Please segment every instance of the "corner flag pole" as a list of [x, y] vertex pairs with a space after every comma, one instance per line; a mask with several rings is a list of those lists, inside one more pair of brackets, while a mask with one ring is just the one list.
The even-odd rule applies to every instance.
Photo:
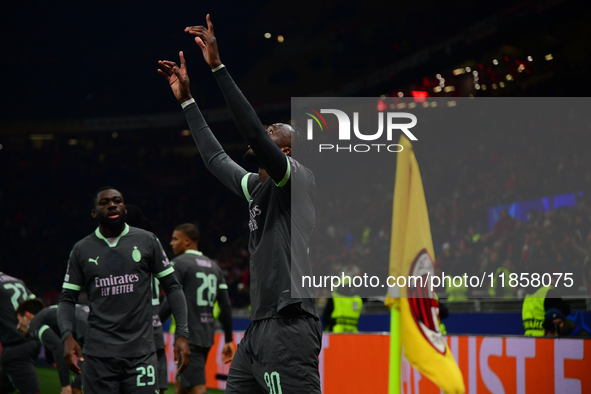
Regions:
[[[446, 394], [465, 394], [465, 386], [462, 374], [437, 325], [430, 328], [424, 325], [432, 339], [429, 339], [418, 322], [427, 319], [421, 312], [413, 311], [408, 299], [408, 287], [390, 287], [385, 302], [391, 309], [391, 328], [389, 386], [389, 394], [402, 392], [401, 377], [401, 349], [404, 344], [405, 358], [421, 375], [430, 380]], [[391, 277], [407, 276], [412, 272], [414, 261], [423, 256], [427, 259], [426, 268], [433, 272], [433, 263], [434, 253], [427, 207], [424, 191], [417, 161], [411, 143], [405, 136], [401, 135], [399, 144], [404, 147], [404, 153], [398, 153], [394, 194], [392, 230], [389, 273]], [[433, 300], [434, 294], [428, 293]], [[432, 306], [428, 313], [433, 313]]]
[[400, 318], [399, 301], [397, 298], [391, 308], [390, 343], [389, 381], [389, 387], [388, 394], [400, 394], [401, 390], [401, 348], [400, 325]]

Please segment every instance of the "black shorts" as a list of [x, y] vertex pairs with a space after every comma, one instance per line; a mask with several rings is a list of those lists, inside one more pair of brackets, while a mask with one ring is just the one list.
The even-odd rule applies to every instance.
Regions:
[[189, 366], [178, 378], [182, 388], [188, 388], [201, 385], [205, 385], [206, 381], [205, 372], [205, 366], [210, 348], [207, 348], [190, 345], [190, 359]]
[[284, 318], [268, 319], [252, 322], [248, 327], [239, 345], [230, 367], [225, 394], [244, 393], [268, 393], [272, 394], [287, 393], [296, 393], [317, 394], [321, 393], [318, 358], [322, 344], [322, 332], [320, 320], [314, 317], [301, 316], [296, 318]]
[[4, 348], [0, 360], [1, 371], [0, 378], [0, 386], [8, 392], [15, 389], [22, 394], [32, 394], [40, 391], [39, 384], [34, 362], [39, 354], [41, 344], [34, 340], [28, 340], [21, 344], [10, 346]]
[[158, 370], [158, 378], [159, 388], [164, 390], [168, 389], [168, 371], [167, 360], [166, 356], [165, 349], [158, 349], [156, 353], [157, 354]]
[[117, 357], [105, 358], [100, 358], [87, 355], [84, 355], [84, 362], [82, 366], [82, 380], [83, 390], [85, 394], [110, 394], [114, 393], [131, 394], [154, 394], [159, 387], [158, 380], [157, 356], [155, 352], [143, 356], [128, 358]]

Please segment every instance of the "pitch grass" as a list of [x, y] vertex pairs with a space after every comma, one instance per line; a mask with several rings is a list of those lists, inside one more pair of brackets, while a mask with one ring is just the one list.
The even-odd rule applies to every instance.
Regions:
[[[38, 367], [36, 368], [40, 384], [40, 394], [59, 394], [61, 391], [61, 387], [59, 382], [57, 369], [45, 367]], [[218, 390], [208, 389], [207, 394], [222, 394], [225, 392]], [[174, 394], [174, 386], [171, 384], [169, 384], [169, 389], [164, 392], [167, 394]]]

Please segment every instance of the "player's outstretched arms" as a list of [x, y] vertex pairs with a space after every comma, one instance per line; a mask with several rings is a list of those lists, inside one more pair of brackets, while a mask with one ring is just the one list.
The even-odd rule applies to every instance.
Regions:
[[208, 13], [207, 18], [208, 29], [202, 26], [187, 27], [184, 31], [195, 36], [195, 40], [202, 51], [205, 59], [212, 69], [229, 107], [241, 133], [250, 145], [263, 167], [278, 185], [285, 176], [288, 164], [285, 155], [277, 145], [272, 141], [254, 110], [231, 77], [226, 68], [222, 66], [214, 33], [213, 25]]
[[182, 106], [192, 135], [207, 168], [211, 172], [236, 194], [242, 197], [243, 193], [241, 183], [242, 179], [247, 173], [247, 171], [235, 163], [225, 152], [213, 134], [196, 104], [192, 98], [190, 91], [189, 78], [187, 72], [186, 61], [182, 52], [179, 52], [180, 57], [181, 67], [179, 68], [176, 63], [168, 60], [158, 61], [161, 67], [158, 71], [169, 83], [174, 94], [177, 99]]

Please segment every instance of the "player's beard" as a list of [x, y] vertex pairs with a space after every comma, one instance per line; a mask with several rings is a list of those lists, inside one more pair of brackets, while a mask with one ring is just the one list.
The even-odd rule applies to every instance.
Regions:
[[120, 229], [122, 229], [125, 225], [127, 218], [127, 213], [125, 212], [120, 214], [119, 218], [116, 220], [112, 220], [110, 219], [106, 216], [97, 216], [97, 220], [101, 226], [114, 231]]
[[258, 166], [257, 167], [261, 168], [260, 162], [258, 158], [252, 149], [249, 149], [243, 156], [243, 157], [245, 160], [254, 164]]

